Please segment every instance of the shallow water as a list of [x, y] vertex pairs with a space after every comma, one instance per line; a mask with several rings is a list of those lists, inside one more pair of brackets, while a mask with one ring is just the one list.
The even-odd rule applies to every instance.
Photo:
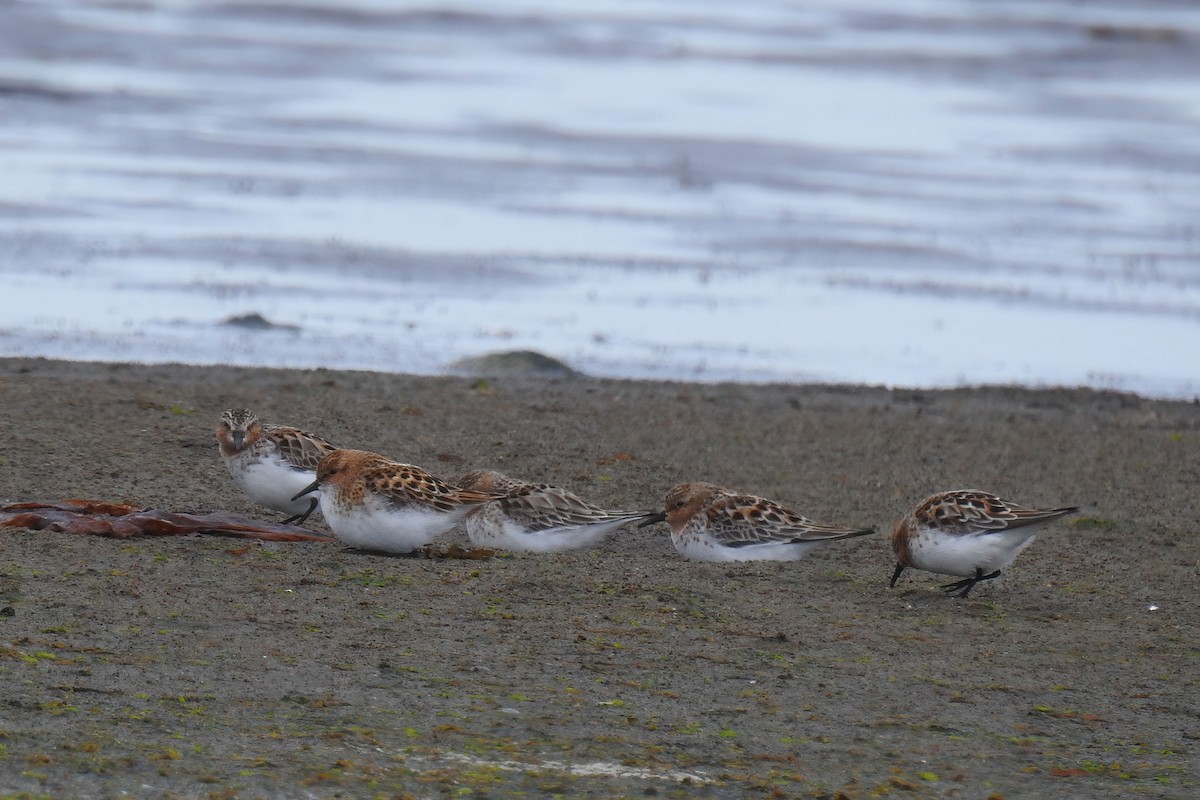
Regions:
[[[430, 4], [395, 2], [39, 2], [0, 7], [0, 266], [6, 287], [0, 353], [77, 358], [339, 367], [437, 373], [458, 357], [499, 349], [536, 348], [595, 375], [751, 381], [840, 381], [933, 387], [994, 382], [1113, 387], [1155, 396], [1190, 397], [1200, 393], [1200, 139], [1200, 11], [1187, 3], [771, 2], [522, 2]], [[252, 332], [219, 323], [250, 311], [289, 328]]]

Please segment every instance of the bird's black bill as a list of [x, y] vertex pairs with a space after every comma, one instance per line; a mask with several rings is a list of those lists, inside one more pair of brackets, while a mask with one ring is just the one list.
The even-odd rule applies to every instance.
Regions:
[[647, 517], [638, 523], [637, 527], [641, 528], [653, 524], [665, 521], [666, 519], [666, 512], [659, 512]]
[[320, 484], [316, 480], [292, 497], [293, 501], [298, 499], [318, 489]]

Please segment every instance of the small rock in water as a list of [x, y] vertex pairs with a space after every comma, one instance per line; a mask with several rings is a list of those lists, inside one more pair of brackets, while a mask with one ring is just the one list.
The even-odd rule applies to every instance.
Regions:
[[225, 319], [219, 324], [255, 330], [299, 330], [299, 325], [273, 323], [257, 312], [232, 316]]
[[461, 358], [450, 365], [451, 372], [463, 375], [496, 377], [501, 376], [576, 377], [584, 375], [563, 362], [538, 352], [525, 350], [492, 353], [479, 356]]

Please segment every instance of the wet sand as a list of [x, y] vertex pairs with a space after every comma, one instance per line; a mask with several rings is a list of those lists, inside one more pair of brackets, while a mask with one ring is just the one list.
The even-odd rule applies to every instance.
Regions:
[[[745, 797], [1190, 797], [1196, 795], [1197, 706], [1197, 481], [1200, 468], [1200, 407], [1093, 391], [998, 388], [915, 392], [862, 387], [707, 385], [623, 381], [439, 378], [348, 372], [92, 364], [0, 359], [0, 501], [89, 496], [165, 509], [262, 514], [229, 484], [212, 435], [221, 410], [235, 405], [446, 474], [484, 466], [567, 486], [607, 507], [651, 507], [677, 481], [704, 478], [783, 501], [824, 522], [880, 525], [881, 534], [832, 545], [800, 563], [723, 565], [688, 563], [675, 554], [663, 527], [621, 530], [601, 549], [575, 554], [467, 560], [392, 558], [349, 551], [335, 544], [261, 544], [214, 537], [114, 540], [15, 530], [0, 531], [0, 633], [0, 790], [22, 796], [311, 797]], [[1046, 529], [1011, 569], [964, 601], [942, 597], [937, 576], [908, 572], [896, 590], [886, 588], [893, 564], [883, 530], [930, 491], [964, 486], [981, 487], [1030, 504], [1079, 504], [1080, 516]]]

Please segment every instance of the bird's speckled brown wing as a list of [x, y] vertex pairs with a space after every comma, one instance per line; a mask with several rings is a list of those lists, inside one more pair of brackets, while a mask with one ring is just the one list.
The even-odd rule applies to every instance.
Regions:
[[854, 529], [820, 525], [773, 501], [754, 496], [725, 494], [721, 496], [702, 510], [706, 520], [708, 534], [722, 544], [731, 547], [798, 542], [808, 542], [841, 538], [872, 533], [874, 529]]
[[465, 474], [456, 481], [457, 485], [465, 489], [501, 493], [508, 495], [516, 494], [536, 487], [537, 485], [509, 477], [501, 473], [491, 470], [475, 470]]
[[273, 442], [281, 454], [297, 471], [315, 471], [319, 462], [323, 457], [337, 448], [324, 438], [293, 427], [269, 425], [263, 425], [264, 435]]
[[648, 511], [638, 512], [605, 510], [586, 502], [573, 493], [553, 486], [528, 484], [518, 489], [509, 489], [508, 496], [497, 502], [511, 518], [525, 525], [532, 531], [577, 527], [623, 519], [632, 521], [653, 516], [658, 512]]
[[995, 532], [1041, 523], [1078, 511], [1078, 507], [1063, 507], [1048, 509], [1031, 508], [1007, 501], [990, 493], [974, 490], [959, 490], [935, 495], [926, 500], [914, 513], [917, 522], [950, 533], [965, 535]]
[[385, 498], [396, 508], [403, 508], [415, 505], [433, 508], [444, 511], [453, 511], [465, 505], [476, 505], [503, 497], [504, 494], [463, 489], [437, 477], [416, 466], [404, 464], [391, 464], [367, 470], [363, 476], [367, 489], [371, 492]]

